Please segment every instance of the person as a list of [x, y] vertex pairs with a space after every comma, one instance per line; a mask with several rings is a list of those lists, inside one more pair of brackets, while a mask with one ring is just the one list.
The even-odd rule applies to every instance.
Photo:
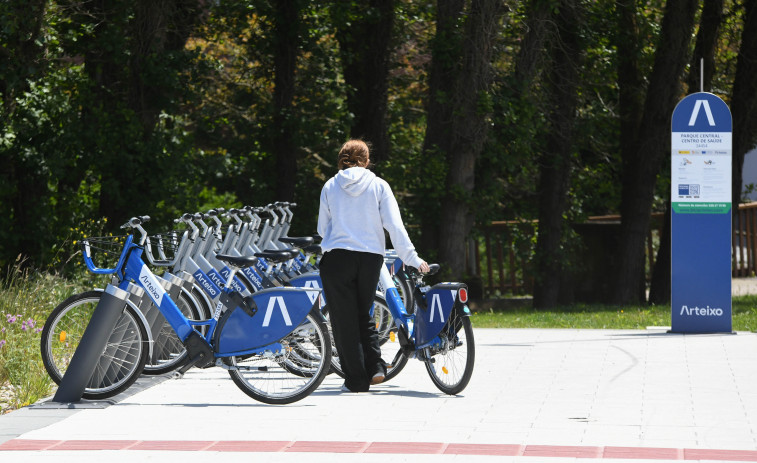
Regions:
[[418, 256], [403, 224], [397, 202], [388, 183], [369, 170], [370, 156], [368, 144], [358, 139], [351, 139], [344, 144], [338, 154], [338, 173], [324, 184], [321, 192], [317, 231], [322, 238], [321, 245], [323, 252], [319, 267], [335, 345], [345, 379], [342, 391], [367, 392], [370, 387], [383, 381], [386, 374], [386, 364], [381, 357], [378, 333], [370, 313], [377, 288], [381, 267], [384, 263], [386, 230], [396, 251], [403, 262], [425, 273], [429, 271], [428, 264]]

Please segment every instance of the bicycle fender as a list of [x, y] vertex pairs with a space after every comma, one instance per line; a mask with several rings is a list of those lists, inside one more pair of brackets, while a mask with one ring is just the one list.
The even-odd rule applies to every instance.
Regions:
[[445, 326], [456, 304], [459, 303], [458, 294], [461, 289], [467, 289], [467, 285], [463, 283], [454, 283], [448, 282], [438, 284], [429, 289], [425, 294], [424, 301], [418, 304], [421, 310], [416, 312], [415, 327], [415, 341], [417, 348], [422, 348], [432, 342]]
[[[322, 290], [322, 281], [320, 275], [320, 271], [312, 271], [297, 276], [289, 280], [289, 282], [292, 286], [304, 288], [310, 288], [316, 290]], [[318, 293], [314, 291], [310, 291], [309, 296], [312, 302], [315, 303], [318, 296]], [[322, 292], [321, 293], [320, 309], [322, 310], [326, 302], [325, 298]]]
[[237, 306], [226, 311], [220, 318], [214, 338], [214, 348], [218, 356], [227, 356], [235, 352], [246, 351], [271, 344], [280, 340], [296, 329], [305, 319], [313, 306], [308, 295], [311, 291], [303, 288], [287, 287], [276, 287], [253, 293], [252, 298], [259, 311], [254, 317], [249, 316], [245, 311]]

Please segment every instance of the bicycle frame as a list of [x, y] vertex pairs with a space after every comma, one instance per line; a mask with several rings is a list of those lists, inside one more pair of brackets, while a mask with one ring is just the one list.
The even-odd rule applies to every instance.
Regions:
[[[412, 345], [412, 350], [420, 350], [441, 343], [439, 335], [447, 323], [453, 310], [461, 310], [465, 316], [470, 314], [466, 305], [467, 299], [467, 286], [463, 283], [441, 283], [433, 286], [426, 291], [424, 297], [425, 301], [416, 300], [416, 309], [411, 315], [406, 309], [389, 270], [385, 264], [381, 269], [379, 287], [384, 294], [385, 300], [400, 333], [400, 343], [404, 342]], [[404, 341], [403, 336], [408, 336]]]

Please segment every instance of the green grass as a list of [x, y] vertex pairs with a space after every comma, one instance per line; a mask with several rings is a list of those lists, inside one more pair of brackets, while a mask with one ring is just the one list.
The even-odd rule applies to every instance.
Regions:
[[[490, 328], [558, 328], [603, 329], [644, 329], [649, 326], [671, 326], [671, 310], [669, 305], [651, 306], [646, 305], [621, 307], [597, 304], [576, 304], [549, 310], [536, 310], [529, 308], [508, 308], [483, 310], [472, 313], [472, 322], [475, 327]], [[757, 331], [757, 295], [734, 297], [732, 303], [733, 331]]]

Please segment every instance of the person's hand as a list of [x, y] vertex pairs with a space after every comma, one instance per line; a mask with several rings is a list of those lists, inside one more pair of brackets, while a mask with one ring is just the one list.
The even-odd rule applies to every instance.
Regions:
[[418, 270], [422, 273], [428, 273], [430, 270], [430, 268], [426, 261], [424, 261], [419, 265]]

